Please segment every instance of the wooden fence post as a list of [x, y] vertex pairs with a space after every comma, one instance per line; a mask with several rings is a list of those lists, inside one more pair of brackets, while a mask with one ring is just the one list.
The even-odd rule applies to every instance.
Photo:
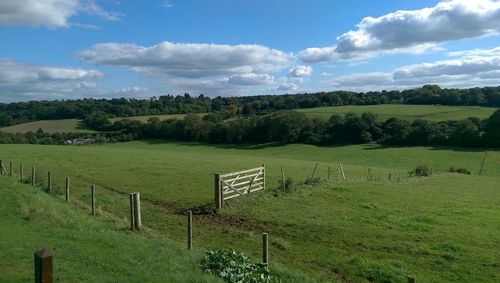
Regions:
[[263, 258], [262, 263], [268, 265], [269, 263], [269, 258], [268, 241], [268, 233], [264, 233], [262, 234], [263, 238]]
[[12, 160], [9, 164], [9, 176], [13, 176], [13, 163]]
[[91, 186], [91, 201], [92, 211], [92, 215], [95, 216], [96, 214], [96, 191], [95, 186], [93, 183]]
[[20, 172], [19, 173], [20, 177], [20, 181], [22, 182], [24, 178], [23, 173], [24, 173], [23, 170], [23, 163], [20, 163], [20, 169], [19, 167]]
[[69, 202], [70, 198], [70, 179], [69, 177], [65, 177], [65, 201], [68, 202]]
[[36, 182], [36, 170], [34, 166], [32, 168], [32, 176], [31, 180], [32, 186], [35, 186]]
[[262, 164], [263, 170], [263, 189], [267, 188], [266, 187], [266, 171], [265, 164]]
[[137, 192], [135, 193], [134, 194], [134, 217], [135, 227], [138, 231], [142, 225], [141, 217], [140, 198], [140, 194], [141, 193]]
[[284, 170], [282, 165], [281, 167], [281, 176], [283, 191], [287, 190], [286, 189], [285, 182]]
[[389, 173], [388, 177], [388, 181], [391, 182], [392, 182], [392, 173]]
[[316, 170], [318, 166], [319, 162], [317, 162], [315, 166], [311, 176], [309, 180], [309, 183], [313, 180]]
[[52, 187], [52, 175], [50, 171], [48, 171], [48, 178], [47, 185], [48, 193], [51, 193]]
[[5, 170], [3, 164], [3, 160], [0, 160], [0, 175], [4, 175]]
[[343, 167], [341, 162], [339, 162], [339, 163], [341, 174], [343, 181], [347, 180], [346, 179]]
[[216, 209], [219, 209], [223, 207], [222, 190], [221, 185], [221, 181], [220, 174], [216, 172], [215, 177], [214, 183], [215, 189], [215, 199]]
[[188, 250], [191, 251], [192, 249], [192, 210], [188, 211], [188, 244], [187, 242]]
[[52, 258], [52, 254], [50, 250], [45, 249], [34, 253], [35, 276], [35, 283], [53, 283], [53, 273]]
[[130, 193], [129, 195], [130, 203], [130, 216], [131, 230], [134, 230], [135, 226], [135, 217], [134, 200], [134, 193]]

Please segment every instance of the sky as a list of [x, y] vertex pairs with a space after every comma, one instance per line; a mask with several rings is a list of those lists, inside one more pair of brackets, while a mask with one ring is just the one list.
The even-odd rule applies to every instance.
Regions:
[[189, 93], [193, 96], [241, 96], [345, 90], [358, 91], [406, 89], [433, 83], [448, 88], [462, 88], [500, 85], [500, 0], [376, 0], [142, 0], [0, 0], [0, 102], [111, 97], [147, 98], [160, 95]]

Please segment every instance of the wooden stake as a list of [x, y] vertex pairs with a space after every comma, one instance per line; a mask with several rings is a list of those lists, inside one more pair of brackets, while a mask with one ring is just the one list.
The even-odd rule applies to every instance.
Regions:
[[339, 162], [341, 174], [343, 181], [347, 180], [346, 179], [343, 167], [341, 162]]
[[52, 176], [50, 171], [48, 171], [48, 180], [47, 185], [48, 193], [51, 193], [52, 187]]
[[309, 180], [310, 183], [313, 179], [317, 168], [319, 163], [317, 162], [315, 166], [311, 176]]
[[32, 168], [32, 176], [31, 180], [32, 182], [32, 186], [35, 186], [36, 182], [36, 170], [34, 166]]
[[287, 190], [286, 189], [285, 182], [284, 169], [282, 165], [281, 168], [281, 175], [282, 183], [283, 191]]
[[263, 189], [265, 189], [266, 185], [266, 171], [265, 164], [262, 164], [263, 170]]
[[330, 180], [330, 175], [331, 167], [328, 167], [327, 180]]
[[5, 171], [4, 165], [3, 164], [3, 160], [0, 160], [0, 175], [4, 175]]
[[23, 170], [23, 163], [20, 163], [20, 169], [19, 167], [20, 173], [19, 171], [20, 177], [20, 181], [22, 182], [24, 178], [23, 173], [24, 173]]
[[215, 201], [216, 209], [221, 209], [223, 206], [222, 190], [221, 185], [221, 180], [220, 175], [221, 174], [217, 173], [215, 175], [214, 185], [215, 189]]
[[192, 210], [188, 211], [188, 244], [187, 242], [188, 250], [191, 251], [192, 249]]
[[69, 202], [70, 198], [70, 179], [69, 177], [65, 177], [65, 201], [68, 202]]
[[52, 258], [52, 254], [50, 250], [41, 250], [34, 253], [34, 259], [35, 279], [35, 283], [53, 283], [53, 273]]
[[268, 233], [264, 233], [262, 234], [263, 238], [263, 258], [262, 263], [268, 265], [269, 263], [269, 258], [268, 241]]
[[388, 177], [388, 181], [391, 182], [392, 180], [392, 173], [389, 173]]
[[130, 216], [131, 230], [134, 230], [135, 226], [135, 217], [134, 200], [134, 193], [130, 193], [129, 195], [130, 201]]
[[9, 176], [13, 176], [13, 164], [11, 161], [9, 164]]
[[91, 187], [91, 201], [92, 211], [92, 215], [95, 216], [96, 214], [96, 196], [95, 185], [92, 184]]
[[140, 194], [141, 193], [138, 192], [134, 193], [134, 214], [135, 228], [139, 231], [142, 225], [141, 217], [140, 198]]

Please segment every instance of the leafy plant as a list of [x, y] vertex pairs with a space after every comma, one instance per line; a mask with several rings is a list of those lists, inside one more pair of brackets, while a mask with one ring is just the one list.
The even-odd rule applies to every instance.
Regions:
[[426, 177], [432, 175], [432, 170], [426, 165], [421, 165], [416, 168], [416, 169], [411, 172], [410, 173], [411, 177], [412, 176]]
[[220, 277], [227, 282], [249, 283], [268, 282], [271, 278], [270, 272], [266, 264], [258, 263], [252, 263], [244, 253], [239, 253], [231, 249], [221, 249], [223, 250], [207, 251], [201, 261], [201, 267], [203, 271]]
[[457, 173], [462, 174], [470, 175], [471, 173], [468, 169], [464, 168], [455, 168], [452, 166], [451, 168], [450, 166], [449, 172], [453, 173]]

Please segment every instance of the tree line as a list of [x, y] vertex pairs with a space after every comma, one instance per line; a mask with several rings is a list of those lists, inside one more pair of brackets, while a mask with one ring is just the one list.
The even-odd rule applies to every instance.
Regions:
[[328, 92], [278, 95], [269, 95], [238, 97], [219, 97], [211, 98], [201, 95], [193, 98], [190, 94], [178, 95], [164, 95], [147, 99], [129, 99], [125, 98], [103, 99], [89, 99], [46, 101], [36, 101], [9, 103], [0, 103], [0, 127], [38, 120], [65, 119], [72, 118], [85, 119], [92, 114], [99, 113], [106, 118], [166, 114], [200, 113], [223, 112], [230, 116], [247, 116], [267, 114], [280, 110], [286, 110], [327, 106], [393, 104], [417, 104], [430, 105], [434, 104], [449, 105], [467, 105], [500, 107], [500, 87], [492, 87], [461, 89], [443, 89], [436, 85], [426, 85], [420, 88], [400, 91], [360, 92], [336, 91]]
[[150, 118], [147, 123], [135, 120], [125, 119], [111, 123], [107, 120], [101, 120], [102, 124], [96, 128], [100, 130], [111, 131], [135, 139], [149, 138], [236, 144], [245, 143], [304, 143], [322, 145], [347, 144], [357, 144], [375, 142], [385, 145], [423, 145], [468, 146], [475, 147], [483, 146], [500, 147], [500, 108], [487, 119], [470, 118], [459, 121], [449, 121], [435, 122], [418, 119], [412, 122], [397, 118], [393, 118], [383, 121], [376, 114], [369, 112], [360, 114], [348, 113], [344, 116], [340, 115], [332, 115], [330, 119], [310, 118], [303, 113], [291, 110], [278, 111], [268, 115], [227, 119], [227, 114], [218, 112], [205, 115], [189, 114], [182, 119], [169, 119], [161, 121], [157, 118]]

